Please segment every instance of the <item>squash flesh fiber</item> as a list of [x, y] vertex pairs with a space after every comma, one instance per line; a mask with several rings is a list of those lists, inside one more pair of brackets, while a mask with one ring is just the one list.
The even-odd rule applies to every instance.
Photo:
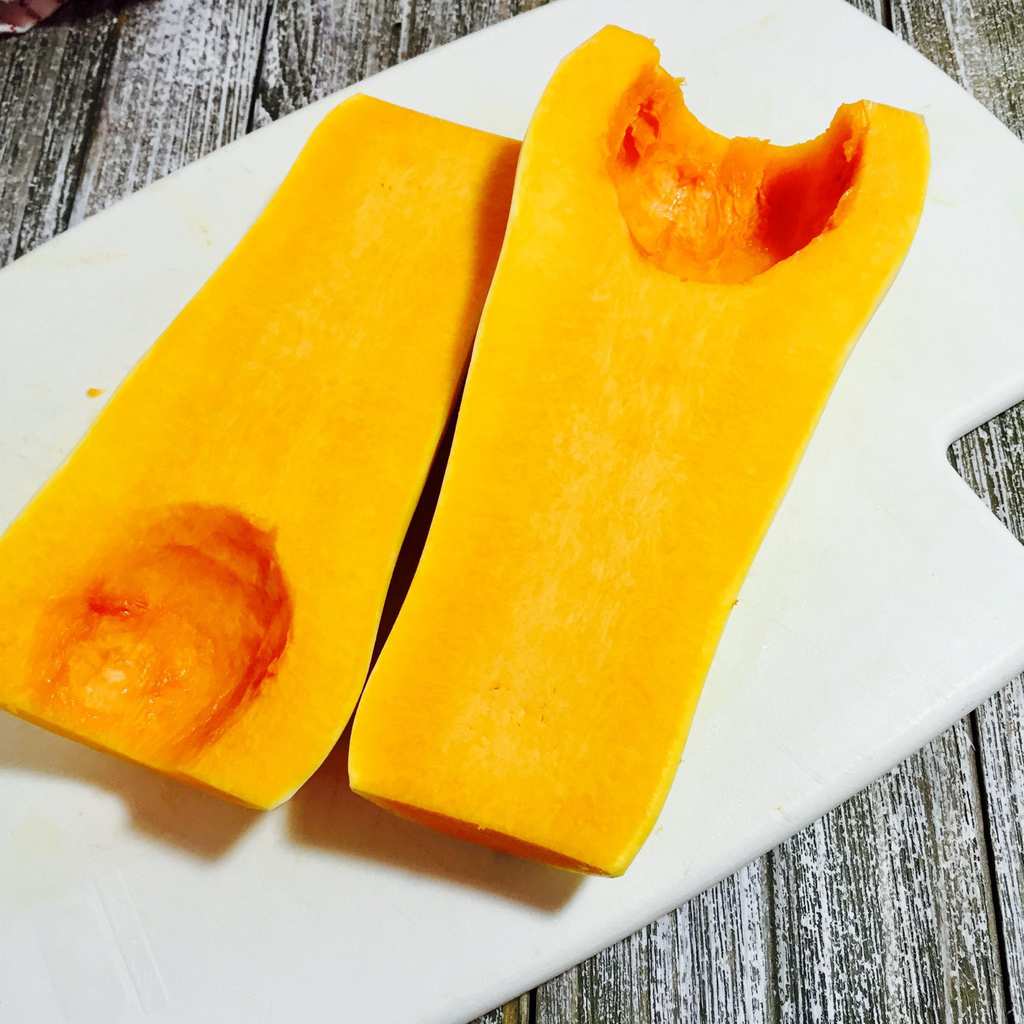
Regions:
[[291, 795], [325, 758], [346, 724], [363, 683], [391, 570], [457, 390], [503, 233], [518, 144], [358, 96], [326, 116], [256, 225], [128, 377], [72, 456], [0, 539], [0, 706], [38, 724], [257, 807], [270, 807]]
[[843, 106], [822, 137], [791, 149], [715, 136], [688, 114], [649, 40], [609, 27], [563, 61], [540, 101], [522, 151], [505, 242], [479, 330], [445, 481], [419, 570], [357, 711], [349, 753], [353, 789], [392, 810], [485, 845], [583, 871], [617, 876], [626, 869], [655, 822], [676, 768], [700, 690], [730, 608], [849, 351], [891, 281], [913, 238], [927, 182], [928, 148], [923, 122], [914, 114], [867, 102]]

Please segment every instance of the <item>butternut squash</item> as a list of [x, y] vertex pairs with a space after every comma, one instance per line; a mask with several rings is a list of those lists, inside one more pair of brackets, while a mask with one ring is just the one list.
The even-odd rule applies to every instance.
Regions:
[[330, 112], [257, 223], [121, 386], [68, 461], [0, 539], [0, 706], [35, 723], [257, 807], [271, 807], [289, 796], [318, 766], [344, 729], [364, 680], [392, 567], [457, 390], [502, 237], [519, 144], [358, 96]]
[[403, 815], [485, 845], [584, 872], [621, 875], [652, 827], [674, 774], [706, 672], [744, 577], [852, 345], [895, 275], [914, 235], [926, 187], [929, 145], [919, 116], [867, 101], [844, 105], [821, 137], [791, 148], [718, 136], [695, 120], [648, 39], [609, 26], [566, 59], [547, 86], [524, 141], [506, 237], [480, 326], [447, 473], [418, 573], [356, 714], [350, 753], [350, 782], [358, 793]]

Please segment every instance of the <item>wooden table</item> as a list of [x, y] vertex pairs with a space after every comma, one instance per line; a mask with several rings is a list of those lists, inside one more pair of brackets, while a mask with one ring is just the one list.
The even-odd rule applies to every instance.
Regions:
[[[616, 946], [482, 1019], [487, 1024], [505, 1022], [615, 1024], [686, 1022], [990, 1022], [1024, 1018], [1024, 730], [1024, 684], [1018, 680], [867, 790], [742, 871]], [[245, 133], [375, 71], [544, 2], [540, 0], [146, 0], [132, 3], [78, 2], [55, 20], [24, 37], [0, 40], [0, 264], [9, 261], [122, 196]], [[1019, 135], [1024, 131], [1024, 2], [1020, 0], [857, 0], [858, 5], [953, 76]], [[1022, 404], [959, 441], [949, 452], [956, 469], [1018, 539], [1024, 539], [1024, 409]]]

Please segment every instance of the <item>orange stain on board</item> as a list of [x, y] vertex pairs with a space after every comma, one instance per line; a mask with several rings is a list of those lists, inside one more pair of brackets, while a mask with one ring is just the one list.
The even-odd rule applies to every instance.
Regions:
[[104, 389], [96, 387], [88, 387], [85, 393], [87, 398], [98, 398], [104, 394]]
[[179, 505], [149, 516], [115, 550], [106, 552], [77, 588], [50, 603], [38, 625], [33, 676], [37, 699], [55, 721], [77, 731], [85, 731], [123, 754], [171, 766], [191, 758], [217, 739], [269, 681], [286, 646], [292, 621], [292, 606], [270, 533], [258, 528], [237, 511], [216, 506]]

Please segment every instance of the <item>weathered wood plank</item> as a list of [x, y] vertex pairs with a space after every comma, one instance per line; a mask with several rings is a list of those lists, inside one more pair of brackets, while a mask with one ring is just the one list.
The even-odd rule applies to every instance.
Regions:
[[[979, 742], [993, 870], [995, 876], [1008, 998], [1015, 1020], [1024, 1016], [1024, 810], [1024, 678], [1018, 677], [977, 710], [975, 717]], [[958, 471], [1020, 540], [1024, 541], [1024, 407], [1018, 406], [953, 445], [950, 458]]]
[[888, 0], [848, 0], [849, 3], [860, 10], [865, 14], [875, 20], [883, 24], [888, 24], [890, 15], [889, 9]]
[[772, 960], [770, 881], [767, 858], [762, 858], [683, 906], [537, 990], [534, 1024], [563, 1024], [570, 1021], [591, 1024], [763, 1024], [777, 1019]]
[[100, 97], [103, 80], [111, 59], [116, 30], [115, 18], [107, 11], [82, 13], [74, 23], [62, 18], [23, 37], [5, 37], [0, 43], [0, 266], [55, 235], [67, 225], [85, 151]]
[[531, 997], [526, 994], [479, 1018], [473, 1024], [531, 1024]]
[[893, 0], [893, 27], [895, 32], [959, 82], [1000, 119], [1019, 134], [1024, 132], [1024, 14], [1017, 0]]
[[269, 0], [235, 0], [228, 4], [196, 4], [188, 0], [164, 0], [157, 4], [131, 5], [120, 13], [116, 43], [72, 211], [72, 223], [247, 132]]
[[[894, 0], [893, 30], [955, 78], [1017, 135], [1024, 136], [1024, 10], [1016, 0], [945, 0]], [[1024, 813], [1024, 680], [1018, 678], [980, 708], [975, 715], [1000, 929], [1009, 1008], [1017, 1020], [1024, 1014], [1024, 836], [1021, 825]], [[1024, 406], [1019, 405], [956, 443], [949, 454], [954, 467], [1018, 539], [1024, 541]]]
[[195, 5], [187, 0], [166, 0], [158, 5], [131, 5], [115, 16], [106, 4], [80, 7], [23, 37], [5, 40], [0, 48], [0, 255], [4, 263], [85, 216], [244, 133], [249, 126], [251, 105], [269, 0], [247, 0], [227, 5]]
[[772, 933], [769, 860], [761, 858], [654, 925], [668, 932], [673, 926], [677, 935], [678, 955], [654, 975], [660, 989], [651, 996], [662, 1004], [661, 1012], [653, 1016], [654, 1022], [684, 1021], [695, 1024], [720, 1020], [748, 1024], [777, 1019], [777, 1006], [772, 977], [774, 939]]
[[773, 854], [778, 982], [782, 1021], [828, 1020], [868, 1024], [881, 1020], [986, 1024], [1004, 1019], [999, 958], [981, 835], [982, 822], [969, 726], [963, 721], [876, 784], [787, 842]]
[[256, 109], [256, 124], [264, 124], [376, 72], [479, 29], [543, 5], [547, 0], [345, 0], [339, 4], [325, 0], [277, 0], [271, 16]]

